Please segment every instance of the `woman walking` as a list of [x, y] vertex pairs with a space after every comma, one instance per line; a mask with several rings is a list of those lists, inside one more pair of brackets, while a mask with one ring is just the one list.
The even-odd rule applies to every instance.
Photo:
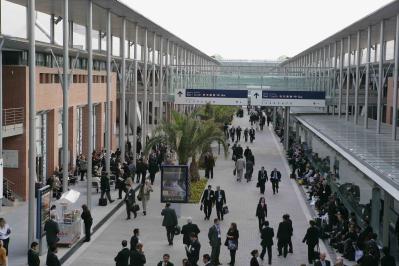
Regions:
[[81, 217], [84, 222], [85, 232], [85, 242], [89, 242], [91, 237], [91, 228], [93, 221], [90, 211], [87, 206], [86, 204], [82, 205], [82, 212]]
[[259, 231], [261, 231], [264, 223], [267, 216], [267, 205], [265, 202], [265, 198], [263, 197], [261, 197], [257, 206], [256, 213], [256, 217], [258, 217], [259, 229]]
[[9, 225], [7, 224], [5, 219], [4, 218], [0, 218], [0, 240], [4, 241], [3, 242], [3, 247], [4, 247], [6, 251], [6, 255], [8, 256], [8, 247], [10, 238], [11, 230]]
[[230, 227], [227, 233], [227, 236], [225, 244], [229, 250], [231, 259], [229, 265], [235, 266], [235, 258], [236, 252], [238, 248], [238, 244], [239, 232], [237, 228], [237, 224], [235, 223], [231, 223]]
[[146, 179], [143, 185], [141, 186], [140, 191], [138, 197], [139, 198], [141, 199], [142, 203], [143, 211], [143, 215], [146, 215], [146, 211], [147, 201], [151, 200], [150, 199], [150, 194], [153, 190], [149, 179]]

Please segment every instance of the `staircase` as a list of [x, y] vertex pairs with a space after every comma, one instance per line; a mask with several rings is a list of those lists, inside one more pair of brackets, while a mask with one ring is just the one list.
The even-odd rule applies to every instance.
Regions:
[[6, 178], [4, 178], [3, 181], [3, 200], [2, 205], [5, 206], [14, 206], [18, 200], [18, 196], [15, 193], [15, 183], [14, 183]]

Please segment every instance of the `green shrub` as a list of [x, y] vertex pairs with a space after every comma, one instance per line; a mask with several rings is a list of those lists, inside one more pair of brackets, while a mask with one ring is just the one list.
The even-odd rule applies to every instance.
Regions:
[[207, 185], [208, 180], [205, 178], [201, 178], [200, 180], [195, 182], [191, 182], [190, 193], [189, 203], [195, 203], [195, 204], [200, 202], [202, 194], [204, 190]]

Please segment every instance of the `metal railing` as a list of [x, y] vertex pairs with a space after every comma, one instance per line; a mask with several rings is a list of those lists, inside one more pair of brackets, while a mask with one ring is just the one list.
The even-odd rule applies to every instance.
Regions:
[[3, 109], [3, 126], [8, 126], [18, 124], [23, 124], [24, 120], [24, 108], [22, 107], [18, 107], [20, 108], [13, 108]]
[[11, 181], [4, 177], [3, 182], [3, 196], [9, 200], [10, 201], [15, 201], [16, 197], [15, 190], [15, 183]]

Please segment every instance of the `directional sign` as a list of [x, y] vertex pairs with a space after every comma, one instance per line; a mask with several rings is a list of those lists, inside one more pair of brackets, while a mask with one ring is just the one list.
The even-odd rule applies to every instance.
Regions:
[[207, 89], [181, 89], [176, 91], [175, 100], [175, 104], [190, 104], [194, 105], [201, 104], [206, 104], [208, 103], [216, 105], [237, 105], [239, 106], [248, 104], [248, 90], [239, 90]]
[[319, 91], [273, 91], [267, 90], [262, 92], [262, 106], [283, 106], [304, 107], [325, 107], [325, 92]]
[[251, 90], [250, 91], [250, 102], [249, 104], [253, 106], [257, 106], [262, 105], [262, 90], [258, 89], [253, 89]]

